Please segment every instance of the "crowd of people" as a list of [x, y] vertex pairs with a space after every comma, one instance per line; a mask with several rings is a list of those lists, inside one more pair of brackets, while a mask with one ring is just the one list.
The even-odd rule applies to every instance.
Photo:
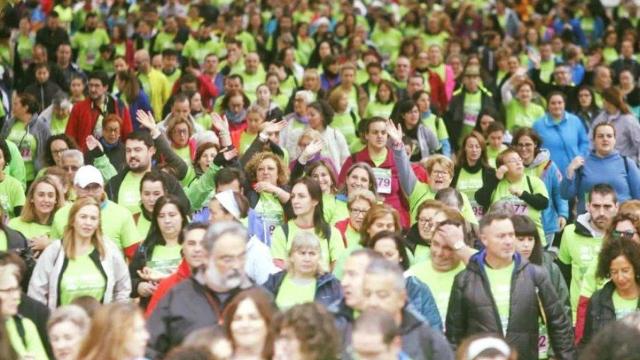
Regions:
[[265, 360], [636, 359], [640, 353], [640, 89], [640, 10], [635, 1], [563, 0], [427, 1], [405, 0], [237, 0], [165, 1], [20, 0], [3, 3], [0, 16], [0, 359], [110, 360], [203, 359]]

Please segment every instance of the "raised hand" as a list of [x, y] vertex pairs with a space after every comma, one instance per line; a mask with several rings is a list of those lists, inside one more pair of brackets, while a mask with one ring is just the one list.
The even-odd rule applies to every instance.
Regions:
[[394, 143], [401, 143], [403, 134], [402, 129], [400, 124], [397, 125], [397, 126], [393, 123], [391, 119], [387, 119], [387, 133], [389, 137], [392, 141]]
[[305, 164], [317, 154], [321, 152], [324, 146], [324, 141], [322, 140], [314, 140], [306, 146], [299, 158], [299, 161], [303, 164]]
[[94, 149], [99, 148], [102, 152], [103, 150], [103, 148], [99, 141], [92, 135], [90, 135], [86, 137], [86, 145], [89, 151], [93, 151]]
[[214, 128], [215, 129], [219, 132], [223, 133], [229, 131], [229, 124], [227, 119], [226, 116], [221, 117], [220, 115], [214, 112], [212, 114], [211, 112], [212, 120], [212, 124]]
[[151, 112], [147, 112], [143, 110], [138, 110], [136, 113], [136, 118], [139, 123], [144, 127], [150, 131], [156, 128], [156, 123], [154, 118]]
[[278, 133], [287, 126], [287, 121], [285, 120], [280, 120], [282, 121], [275, 122], [269, 121], [264, 123], [263, 126], [262, 132], [266, 133], [268, 135], [271, 133]]
[[570, 180], [574, 177], [575, 171], [583, 166], [585, 162], [584, 158], [581, 156], [576, 156], [572, 161], [567, 168], [567, 176]]

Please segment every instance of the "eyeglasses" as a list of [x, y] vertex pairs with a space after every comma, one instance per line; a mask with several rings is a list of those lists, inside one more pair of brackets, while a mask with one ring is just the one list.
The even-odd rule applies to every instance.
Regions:
[[107, 133], [116, 133], [120, 132], [120, 128], [118, 127], [115, 127], [111, 128], [104, 128], [104, 132]]
[[369, 209], [363, 209], [353, 208], [349, 210], [353, 213], [353, 214], [357, 216], [359, 215], [363, 215], [367, 213]]
[[55, 155], [59, 155], [65, 151], [69, 150], [68, 148], [64, 148], [64, 149], [53, 150], [52, 153]]
[[443, 171], [435, 170], [431, 172], [431, 175], [434, 177], [444, 177], [449, 175], [449, 172], [445, 171]]
[[613, 230], [612, 232], [612, 236], [614, 239], [618, 239], [622, 238], [627, 239], [631, 239], [636, 233], [636, 231], [631, 230], [623, 231]]

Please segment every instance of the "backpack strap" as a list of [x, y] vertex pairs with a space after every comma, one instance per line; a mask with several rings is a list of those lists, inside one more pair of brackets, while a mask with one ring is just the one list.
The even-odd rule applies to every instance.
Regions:
[[526, 175], [527, 184], [528, 184], [529, 191], [533, 196], [533, 190], [531, 182], [530, 177], [529, 175]]
[[288, 242], [288, 238], [289, 232], [288, 222], [284, 222], [284, 224], [282, 226], [283, 232], [285, 236], [285, 241]]

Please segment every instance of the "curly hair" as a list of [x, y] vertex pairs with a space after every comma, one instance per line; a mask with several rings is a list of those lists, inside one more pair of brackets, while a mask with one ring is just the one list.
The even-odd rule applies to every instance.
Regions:
[[613, 260], [620, 256], [624, 256], [632, 264], [634, 271], [636, 283], [640, 283], [640, 279], [638, 278], [640, 275], [640, 245], [633, 240], [625, 237], [611, 237], [608, 241], [604, 243], [598, 257], [598, 261], [596, 273], [596, 277], [602, 279], [610, 278], [610, 265]]
[[277, 185], [282, 186], [288, 183], [289, 171], [280, 157], [275, 154], [271, 152], [266, 151], [255, 154], [251, 159], [245, 166], [245, 171], [251, 184], [257, 182], [257, 169], [262, 162], [266, 159], [272, 159], [276, 164], [278, 172]]
[[284, 329], [290, 329], [300, 343], [300, 348], [306, 359], [315, 360], [338, 360], [340, 351], [340, 341], [337, 335], [338, 333], [331, 315], [323, 306], [315, 303], [306, 303], [297, 305], [278, 315], [274, 320], [274, 332], [277, 338]]

